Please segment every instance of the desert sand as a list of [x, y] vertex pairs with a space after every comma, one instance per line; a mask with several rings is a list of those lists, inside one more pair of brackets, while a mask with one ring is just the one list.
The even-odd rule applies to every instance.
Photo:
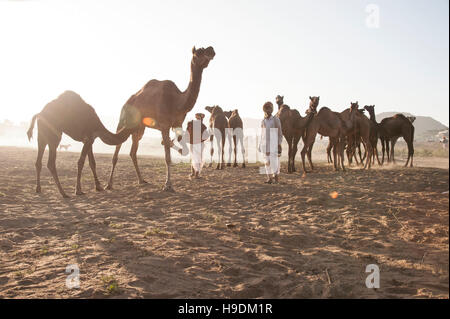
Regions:
[[[87, 162], [82, 176], [84, 196], [75, 196], [76, 166], [79, 153], [58, 152], [57, 166], [62, 185], [72, 197], [68, 199], [61, 198], [45, 165], [48, 152], [44, 156], [44, 166], [42, 172], [42, 194], [35, 194], [35, 149], [0, 147], [0, 297], [7, 298], [449, 298], [449, 203], [448, 164], [437, 163], [440, 168], [391, 166], [364, 171], [354, 167], [345, 173], [333, 171], [331, 165], [318, 163], [317, 170], [303, 178], [299, 172], [291, 175], [282, 172], [280, 185], [264, 185], [264, 176], [259, 174], [259, 164], [252, 164], [247, 168], [227, 168], [221, 171], [205, 167], [202, 180], [188, 181], [189, 165], [181, 163], [174, 165], [173, 182], [176, 194], [160, 191], [166, 175], [163, 159], [139, 156], [141, 170], [149, 185], [137, 186], [135, 172], [129, 156], [120, 156], [113, 191], [95, 192], [93, 178]], [[96, 153], [98, 176], [105, 185], [111, 164], [111, 155]], [[380, 270], [380, 289], [368, 289], [365, 284], [368, 264], [377, 264]], [[67, 289], [65, 267], [75, 263], [79, 269], [80, 288]], [[417, 165], [430, 162], [415, 159]]]

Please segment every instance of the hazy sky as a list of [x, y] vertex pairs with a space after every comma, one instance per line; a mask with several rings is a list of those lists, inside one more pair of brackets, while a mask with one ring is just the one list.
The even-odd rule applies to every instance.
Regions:
[[[33, 114], [39, 112], [45, 104], [67, 89], [74, 90], [95, 108], [111, 129], [116, 125], [122, 105], [150, 79], [172, 79], [182, 91], [188, 86], [192, 46], [214, 46], [216, 57], [205, 70], [198, 100], [189, 118], [197, 111], [204, 111], [204, 106], [218, 104], [225, 109], [238, 108], [243, 117], [261, 118], [263, 103], [268, 100], [274, 101], [277, 94], [285, 95], [285, 103], [304, 112], [308, 104], [308, 95], [321, 95], [321, 105], [340, 111], [349, 106], [350, 101], [358, 100], [360, 105], [375, 104], [377, 113], [388, 111], [402, 111], [431, 116], [448, 125], [449, 107], [449, 83], [448, 0], [392, 0], [375, 1], [351, 0], [289, 1], [231, 0], [179, 1], [96, 0], [86, 1], [0, 1], [0, 119], [29, 122]], [[367, 16], [366, 7], [370, 2], [379, 6], [379, 28], [368, 28], [366, 22]]]

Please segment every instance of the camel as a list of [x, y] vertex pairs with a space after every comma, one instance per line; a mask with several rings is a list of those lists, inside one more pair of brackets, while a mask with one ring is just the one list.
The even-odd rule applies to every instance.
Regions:
[[346, 110], [341, 113], [343, 117], [350, 117], [347, 113], [348, 111], [349, 114], [354, 113], [354, 130], [348, 134], [347, 139], [348, 137], [349, 145], [355, 145], [350, 141], [359, 142], [355, 139], [359, 136], [367, 152], [365, 166], [364, 164], [364, 169], [370, 169], [372, 162], [374, 151], [373, 144], [377, 142], [377, 135], [376, 135], [370, 120], [364, 115], [364, 109], [359, 109], [358, 102], [351, 104], [350, 110]]
[[[334, 169], [338, 170], [339, 164], [345, 172], [344, 161], [344, 139], [354, 127], [355, 112], [349, 112], [349, 117], [347, 118], [342, 117], [340, 113], [331, 111], [328, 107], [322, 107], [317, 113], [317, 107], [319, 103], [319, 97], [310, 97], [310, 107], [306, 112], [314, 114], [312, 119], [306, 130], [306, 134], [304, 140], [304, 146], [301, 152], [303, 169], [305, 175], [307, 172], [305, 165], [305, 156], [307, 153], [309, 163], [312, 170], [314, 169], [311, 156], [313, 144], [314, 144], [317, 134], [329, 137], [331, 142], [336, 147], [333, 147]], [[339, 155], [339, 163], [336, 161]]]
[[61, 144], [60, 144], [58, 148], [58, 150], [60, 150], [64, 149], [66, 152], [69, 148], [70, 146], [71, 148], [71, 144], [65, 144], [67, 145]]
[[[378, 137], [376, 125], [364, 115], [365, 109], [358, 109], [357, 102], [352, 106], [356, 112], [355, 113], [355, 121], [356, 119], [354, 130], [347, 135], [347, 155], [350, 166], [351, 162], [351, 158], [354, 157], [357, 164], [358, 164], [356, 153], [356, 148], [358, 147], [360, 153], [360, 144], [362, 143], [365, 149], [365, 154], [362, 159], [360, 154], [361, 163], [366, 160], [364, 168], [370, 168], [376, 157], [378, 161], [379, 165], [381, 165], [378, 157], [377, 146]], [[347, 109], [340, 113], [345, 118], [349, 119], [349, 113], [352, 109]], [[367, 158], [370, 154], [371, 158]]]
[[[155, 79], [151, 80], [140, 90], [135, 94], [131, 96], [122, 108], [119, 125], [117, 126], [118, 131], [130, 121], [138, 126], [132, 134], [132, 144], [130, 154], [132, 160], [135, 168], [139, 185], [148, 183], [143, 179], [138, 166], [137, 157], [137, 150], [145, 129], [147, 127], [161, 131], [165, 151], [166, 173], [166, 180], [162, 190], [174, 192], [171, 181], [171, 157], [170, 150], [173, 144], [170, 138], [170, 130], [172, 129], [175, 133], [179, 142], [182, 141], [183, 132], [182, 125], [187, 113], [192, 110], [198, 97], [203, 71], [216, 54], [212, 47], [195, 49], [193, 46], [192, 53], [192, 58], [190, 66], [191, 70], [190, 79], [187, 89], [183, 92], [179, 90], [175, 83], [169, 80], [161, 81]], [[108, 184], [106, 188], [113, 189], [113, 175], [116, 166], [121, 145], [117, 145], [112, 161], [112, 167]]]
[[217, 142], [218, 152], [218, 161], [216, 169], [222, 169], [225, 167], [224, 156], [224, 150], [226, 134], [226, 130], [229, 128], [229, 124], [224, 112], [220, 106], [206, 106], [205, 109], [211, 113], [210, 120], [210, 128], [212, 131], [210, 137], [210, 151], [211, 161], [208, 167], [212, 166], [214, 150], [213, 143], [213, 138], [215, 137]]
[[109, 145], [117, 145], [123, 143], [129, 136], [134, 128], [124, 126], [121, 130], [114, 134], [107, 130], [101, 122], [94, 109], [83, 100], [77, 93], [70, 91], [66, 91], [57, 98], [46, 105], [41, 112], [33, 116], [30, 127], [27, 132], [29, 141], [33, 135], [33, 131], [36, 120], [38, 127], [38, 153], [36, 163], [37, 180], [36, 192], [41, 193], [40, 175], [42, 166], [42, 159], [44, 151], [47, 145], [49, 146], [49, 156], [47, 166], [51, 173], [61, 195], [65, 198], [69, 197], [64, 191], [59, 180], [56, 168], [56, 151], [62, 137], [62, 132], [76, 140], [84, 143], [78, 163], [78, 170], [76, 188], [76, 195], [83, 195], [81, 188], [81, 175], [87, 154], [89, 160], [89, 164], [93, 174], [97, 191], [103, 190], [98, 179], [96, 171], [96, 165], [92, 149], [92, 145], [96, 137], [100, 137], [103, 142]]
[[[391, 139], [386, 141], [386, 143], [388, 154], [388, 162], [392, 160], [392, 161], [395, 165], [394, 148], [397, 141], [400, 136], [395, 136], [397, 137], [392, 137]], [[406, 118], [413, 124], [416, 119], [416, 117], [414, 116], [406, 116]], [[390, 148], [390, 157], [389, 154], [389, 141], [391, 145]]]
[[[242, 163], [242, 168], [246, 168], [245, 159], [244, 137], [243, 132], [243, 122], [241, 118], [237, 109], [236, 110], [223, 112], [228, 119], [229, 127], [232, 132], [233, 143], [234, 149], [234, 162], [233, 167], [238, 167], [237, 160], [237, 147], [239, 143], [241, 145]], [[229, 161], [228, 166], [231, 166], [231, 161]], [[231, 154], [231, 142], [230, 144], [230, 156]]]
[[389, 159], [389, 140], [393, 139], [397, 140], [400, 136], [403, 137], [408, 147], [408, 156], [407, 161], [404, 166], [407, 167], [410, 160], [410, 167], [414, 166], [413, 165], [413, 161], [414, 149], [413, 145], [414, 135], [414, 127], [411, 122], [415, 120], [413, 116], [410, 120], [402, 114], [397, 114], [392, 117], [385, 118], [379, 123], [376, 122], [375, 114], [374, 105], [368, 107], [368, 111], [373, 122], [377, 124], [378, 135], [381, 141], [382, 145], [382, 158], [381, 163], [384, 164], [385, 144], [387, 147], [388, 161]]
[[[284, 96], [277, 95], [276, 102], [278, 106], [278, 111], [276, 115], [281, 121], [282, 132], [288, 144], [288, 173], [292, 173], [296, 171], [295, 166], [295, 158], [297, 151], [298, 143], [301, 137], [303, 137], [306, 129], [310, 122], [313, 117], [313, 114], [309, 114], [303, 118], [297, 110], [291, 108], [283, 102]], [[318, 104], [319, 99], [318, 97], [317, 102]]]

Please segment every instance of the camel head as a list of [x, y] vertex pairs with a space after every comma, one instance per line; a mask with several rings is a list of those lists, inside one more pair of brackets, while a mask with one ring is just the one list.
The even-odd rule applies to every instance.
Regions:
[[359, 106], [358, 101], [354, 103], [352, 102], [351, 101], [350, 112], [350, 118], [353, 120], [357, 115], [362, 114], [359, 111]]
[[206, 110], [210, 113], [212, 113], [212, 112], [214, 108], [214, 106], [206, 106], [205, 109]]
[[224, 111], [225, 116], [229, 119], [231, 116], [233, 112], [234, 111]]
[[367, 110], [370, 115], [371, 115], [375, 114], [374, 107], [375, 109], [375, 105], [366, 105], [365, 104], [364, 109]]
[[192, 64], [198, 66], [203, 69], [207, 67], [210, 61], [214, 58], [215, 54], [214, 50], [211, 46], [206, 48], [207, 49], [203, 48], [196, 49], [195, 46], [192, 49], [193, 58], [192, 59]]
[[310, 96], [310, 103], [309, 108], [306, 113], [309, 114], [309, 113], [313, 113], [313, 114], [317, 113], [317, 108], [319, 104], [320, 96]]
[[282, 107], [280, 106], [284, 104], [283, 98], [284, 100], [284, 96], [277, 95], [276, 98], [276, 104], [280, 107]]

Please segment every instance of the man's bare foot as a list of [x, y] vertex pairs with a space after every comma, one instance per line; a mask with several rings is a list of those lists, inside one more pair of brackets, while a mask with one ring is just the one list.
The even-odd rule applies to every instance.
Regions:
[[267, 184], [272, 184], [273, 182], [271, 178], [270, 178], [264, 182]]

